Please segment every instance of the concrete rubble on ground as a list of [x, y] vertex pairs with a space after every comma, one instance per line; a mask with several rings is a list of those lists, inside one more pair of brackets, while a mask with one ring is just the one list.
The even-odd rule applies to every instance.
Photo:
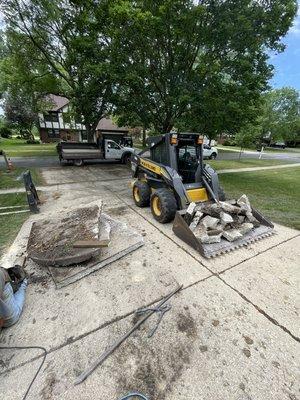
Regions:
[[204, 203], [199, 204], [193, 203], [189, 205], [185, 219], [195, 236], [203, 243], [209, 244], [214, 243], [219, 243], [223, 238], [230, 242], [240, 239], [254, 228], [259, 226], [260, 224], [257, 219], [253, 216], [250, 202], [247, 196], [244, 194], [237, 200], [233, 199], [226, 201], [221, 201], [212, 204]]

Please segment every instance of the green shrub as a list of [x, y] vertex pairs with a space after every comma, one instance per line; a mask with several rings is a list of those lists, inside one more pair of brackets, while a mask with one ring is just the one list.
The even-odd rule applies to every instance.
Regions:
[[3, 126], [4, 127], [0, 127], [0, 136], [3, 138], [10, 138], [12, 135], [12, 130], [10, 128]]
[[234, 140], [235, 139], [226, 139], [223, 143], [224, 146], [236, 146], [236, 144]]
[[28, 144], [40, 144], [40, 141], [38, 140], [29, 139], [25, 142]]

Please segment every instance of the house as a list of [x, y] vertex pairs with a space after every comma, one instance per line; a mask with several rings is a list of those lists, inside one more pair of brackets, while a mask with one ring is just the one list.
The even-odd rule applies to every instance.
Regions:
[[[54, 142], [63, 140], [68, 141], [87, 141], [86, 127], [81, 122], [75, 121], [71, 118], [69, 100], [64, 97], [51, 94], [48, 96], [50, 107], [49, 105], [49, 110], [43, 113], [39, 113], [39, 128], [40, 138], [43, 143]], [[110, 133], [114, 134], [118, 133], [123, 136], [129, 132], [128, 127], [119, 127], [109, 118], [103, 118], [98, 122], [94, 139], [96, 142], [96, 136], [98, 136], [102, 133]]]

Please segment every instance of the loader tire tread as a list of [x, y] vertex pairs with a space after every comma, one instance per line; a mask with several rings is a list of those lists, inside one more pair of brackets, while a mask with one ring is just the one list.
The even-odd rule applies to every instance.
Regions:
[[[152, 213], [155, 219], [161, 223], [166, 223], [171, 221], [174, 219], [177, 209], [178, 209], [176, 200], [174, 194], [170, 190], [165, 188], [160, 188], [162, 189], [158, 189], [152, 194], [150, 202], [151, 208]], [[159, 199], [161, 213], [159, 215], [155, 212], [154, 205], [155, 198]]]
[[149, 206], [150, 202], [151, 190], [149, 186], [146, 182], [138, 181], [136, 181], [133, 186], [133, 197], [135, 204], [139, 207], [145, 207]]

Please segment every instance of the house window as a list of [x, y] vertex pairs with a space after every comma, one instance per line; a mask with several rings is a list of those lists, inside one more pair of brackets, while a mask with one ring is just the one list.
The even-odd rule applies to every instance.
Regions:
[[48, 137], [51, 138], [59, 138], [60, 136], [60, 130], [58, 129], [49, 129], [47, 130], [48, 134]]
[[58, 124], [59, 120], [58, 113], [56, 112], [50, 112], [46, 114], [44, 114], [44, 118], [45, 122], [57, 122]]
[[86, 131], [84, 130], [82, 130], [80, 131], [81, 135], [81, 141], [88, 141], [88, 136]]

